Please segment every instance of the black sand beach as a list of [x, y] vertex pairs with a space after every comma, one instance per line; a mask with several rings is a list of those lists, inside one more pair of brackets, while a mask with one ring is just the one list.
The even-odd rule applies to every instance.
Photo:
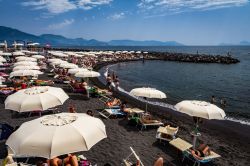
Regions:
[[[101, 166], [108, 162], [113, 166], [121, 165], [123, 159], [131, 153], [129, 146], [133, 147], [136, 152], [140, 157], [145, 166], [149, 166], [153, 165], [155, 159], [160, 155], [165, 159], [165, 165], [194, 165], [188, 162], [182, 163], [175, 148], [171, 146], [158, 143], [155, 137], [156, 132], [156, 128], [148, 128], [147, 130], [141, 131], [136, 127], [128, 125], [126, 119], [102, 119], [106, 126], [108, 138], [103, 140], [93, 147], [90, 151], [81, 153], [91, 161]], [[212, 164], [215, 165], [230, 165], [245, 166], [249, 164], [250, 160], [250, 128], [249, 126], [227, 121], [208, 121], [204, 120], [200, 127], [202, 135], [201, 139], [211, 147], [211, 149], [222, 156], [221, 158], [215, 160]], [[173, 111], [157, 106], [149, 105], [148, 110], [158, 118], [162, 119], [165, 124], [172, 124], [180, 127], [180, 129], [177, 136], [191, 143], [192, 139], [189, 133], [193, 127], [192, 118], [181, 114], [174, 113]], [[68, 93], [71, 98], [61, 107], [61, 111], [66, 112], [70, 104], [74, 104], [77, 109], [77, 112], [85, 112], [89, 109], [94, 110], [96, 117], [101, 118], [98, 114], [97, 110], [104, 108], [104, 104], [97, 98], [92, 98], [89, 100], [85, 100], [81, 94]], [[22, 124], [23, 122], [38, 118], [38, 116], [33, 116], [28, 118], [24, 117], [12, 117], [10, 110], [4, 110], [4, 100], [1, 100], [0, 109], [1, 110], [0, 123], [7, 123], [14, 127]], [[123, 100], [128, 101], [129, 106], [144, 109], [145, 104], [121, 93], [114, 93], [114, 96], [116, 96]], [[55, 86], [63, 87], [63, 88], [67, 93], [69, 88], [65, 85], [60, 85], [56, 84]], [[99, 86], [104, 86], [96, 79], [92, 81]], [[1, 141], [0, 148], [4, 146], [5, 141]], [[44, 79], [51, 79], [43, 75]]]

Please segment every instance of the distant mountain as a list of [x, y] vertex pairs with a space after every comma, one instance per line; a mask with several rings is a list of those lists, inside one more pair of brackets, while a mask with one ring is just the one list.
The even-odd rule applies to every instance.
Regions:
[[250, 42], [248, 41], [242, 41], [239, 43], [234, 44], [230, 43], [222, 43], [218, 45], [220, 46], [250, 46]]
[[112, 40], [108, 42], [104, 42], [100, 41], [94, 39], [88, 40], [81, 38], [72, 39], [64, 37], [65, 36], [50, 34], [45, 34], [38, 36], [26, 33], [12, 28], [1, 26], [0, 27], [0, 40], [6, 40], [11, 43], [15, 40], [21, 40], [26, 42], [31, 41], [33, 42], [37, 42], [43, 45], [48, 44], [52, 46], [180, 46], [184, 45], [174, 41], [170, 41], [164, 42], [151, 40], [149, 41], [144, 41], [124, 40]]
[[242, 41], [241, 40], [240, 45], [245, 45], [250, 46], [250, 41]]
[[173, 41], [170, 41], [164, 42], [151, 40], [147, 41], [143, 41], [127, 40], [112, 40], [107, 44], [114, 46], [183, 46], [183, 44]]

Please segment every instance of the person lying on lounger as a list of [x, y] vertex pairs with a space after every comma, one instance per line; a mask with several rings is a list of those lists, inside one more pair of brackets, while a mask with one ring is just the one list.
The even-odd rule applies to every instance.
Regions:
[[107, 107], [111, 107], [118, 106], [122, 104], [120, 100], [116, 98], [114, 98], [114, 100], [107, 102], [106, 105]]
[[78, 161], [76, 156], [71, 154], [68, 154], [67, 157], [66, 157], [62, 159], [61, 159], [57, 157], [50, 160], [49, 159], [48, 166], [63, 166], [61, 165], [68, 166], [78, 166]]
[[200, 160], [202, 160], [203, 157], [210, 155], [210, 150], [209, 146], [205, 144], [201, 144], [196, 150], [192, 149], [191, 150], [191, 154], [196, 158]]

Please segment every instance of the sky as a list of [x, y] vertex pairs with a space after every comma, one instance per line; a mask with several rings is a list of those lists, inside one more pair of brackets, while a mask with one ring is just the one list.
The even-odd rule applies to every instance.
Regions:
[[176, 41], [186, 45], [215, 45], [225, 43], [237, 44], [241, 41], [250, 41], [250, 0], [0, 0], [0, 25], [15, 28], [19, 30], [37, 35], [44, 34], [56, 34], [71, 38], [96, 39], [102, 41], [117, 40], [121, 39], [144, 40]]

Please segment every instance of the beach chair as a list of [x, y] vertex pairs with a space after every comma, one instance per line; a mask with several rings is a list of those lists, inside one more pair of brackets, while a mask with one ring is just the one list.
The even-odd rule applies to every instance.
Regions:
[[143, 116], [145, 115], [142, 115], [139, 120], [139, 124], [141, 125], [141, 132], [144, 128], [145, 129], [149, 126], [163, 126], [164, 125], [161, 121], [155, 120], [150, 120], [150, 122], [146, 121], [145, 120]]
[[202, 160], [195, 158], [191, 153], [189, 149], [183, 152], [183, 158], [182, 162], [184, 162], [185, 158], [187, 158], [193, 161], [194, 162], [193, 166], [200, 166], [200, 164], [203, 164], [208, 163], [212, 161], [217, 158], [221, 157], [220, 155], [212, 151], [210, 151], [210, 155], [203, 157]]
[[[124, 160], [123, 158], [123, 162], [122, 165], [127, 166], [131, 166], [138, 161], [139, 163], [140, 161], [140, 166], [144, 166], [138, 155], [136, 154], [132, 147], [130, 147], [131, 152]], [[133, 156], [135, 160], [133, 163], [131, 157]]]
[[125, 117], [126, 115], [127, 114], [123, 112], [119, 109], [105, 109], [99, 112], [99, 114], [103, 117], [107, 119], [111, 118], [114, 117], [112, 118]]
[[175, 127], [170, 127], [170, 125], [166, 125], [168, 126], [162, 127], [161, 126], [157, 129], [156, 138], [157, 139], [161, 142], [162, 140], [165, 141], [169, 142], [170, 141], [176, 138], [177, 137], [175, 137], [179, 129], [179, 127], [173, 128]]

